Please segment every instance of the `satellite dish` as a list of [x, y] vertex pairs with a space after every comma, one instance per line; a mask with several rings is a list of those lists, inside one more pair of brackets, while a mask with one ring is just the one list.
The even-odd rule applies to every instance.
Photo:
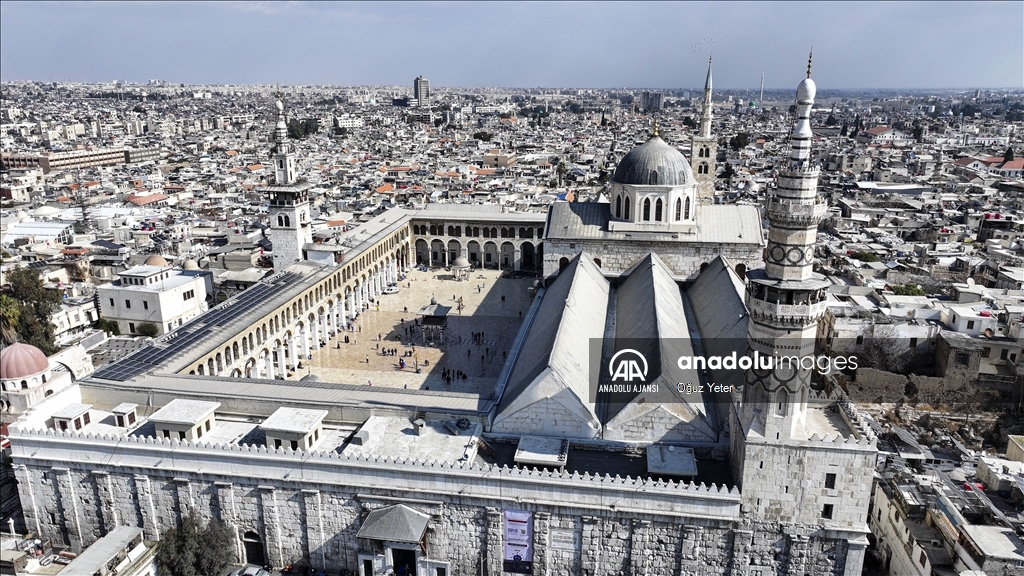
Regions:
[[967, 285], [970, 286], [974, 286], [975, 284], [975, 282], [973, 278], [968, 278], [967, 281]]
[[994, 334], [993, 330], [990, 328], [986, 328], [984, 331], [984, 335], [988, 338], [993, 338]]

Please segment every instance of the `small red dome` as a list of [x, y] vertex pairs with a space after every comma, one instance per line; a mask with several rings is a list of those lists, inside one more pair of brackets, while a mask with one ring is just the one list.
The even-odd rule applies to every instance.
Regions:
[[17, 342], [4, 348], [0, 354], [0, 379], [7, 380], [14, 380], [39, 374], [49, 369], [49, 363], [42, 351], [35, 347], [24, 343]]

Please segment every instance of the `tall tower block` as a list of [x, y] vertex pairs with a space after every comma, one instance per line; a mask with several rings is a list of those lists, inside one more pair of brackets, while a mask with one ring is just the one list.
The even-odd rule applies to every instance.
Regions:
[[[764, 207], [769, 226], [764, 268], [748, 271], [745, 300], [748, 313], [747, 355], [754, 358], [755, 365], [746, 372], [744, 388], [732, 407], [731, 450], [734, 478], [741, 487], [743, 511], [762, 521], [778, 523], [783, 531], [790, 530], [790, 561], [818, 557], [830, 549], [846, 552], [842, 575], [860, 574], [868, 530], [866, 520], [877, 453], [874, 436], [847, 401], [834, 393], [826, 394], [814, 381], [816, 331], [825, 307], [825, 291], [830, 282], [812, 269], [816, 229], [828, 206], [816, 193], [820, 168], [812, 164], [810, 113], [816, 93], [809, 62], [807, 76], [799, 85], [796, 96], [797, 118], [791, 134], [791, 152], [788, 166], [779, 173], [777, 189]], [[789, 574], [805, 574], [803, 567], [790, 567]]]
[[697, 190], [698, 203], [709, 204], [714, 202], [714, 194], [716, 173], [717, 139], [711, 135], [712, 107], [712, 75], [711, 60], [710, 58], [703, 96], [702, 113], [697, 134], [692, 138], [690, 162], [692, 166], [697, 184]]
[[273, 135], [274, 146], [272, 152], [275, 176], [275, 184], [262, 189], [269, 202], [269, 222], [270, 226], [269, 239], [273, 245], [272, 254], [275, 271], [279, 271], [298, 260], [304, 259], [304, 246], [312, 242], [311, 210], [307, 191], [313, 186], [310, 182], [298, 182], [295, 155], [288, 140], [286, 120], [283, 103], [278, 95], [276, 106], [277, 119]]

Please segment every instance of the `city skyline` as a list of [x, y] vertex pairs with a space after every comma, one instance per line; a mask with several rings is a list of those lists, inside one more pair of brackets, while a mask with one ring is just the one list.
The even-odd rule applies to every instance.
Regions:
[[[933, 89], [1018, 88], [1024, 85], [1024, 3], [757, 3], [585, 4], [329, 3], [42, 3], [0, 2], [0, 77], [3, 81], [108, 82], [116, 79], [140, 83], [152, 78], [185, 84], [408, 85], [420, 74], [439, 87], [695, 88], [702, 84], [709, 54], [714, 56], [716, 89], [757, 89], [763, 70], [766, 90], [789, 88], [804, 75], [803, 63], [813, 46], [816, 80], [829, 89]], [[48, 27], [80, 33], [53, 34], [40, 43], [40, 32]], [[964, 30], [984, 30], [984, 34], [963, 34]]]

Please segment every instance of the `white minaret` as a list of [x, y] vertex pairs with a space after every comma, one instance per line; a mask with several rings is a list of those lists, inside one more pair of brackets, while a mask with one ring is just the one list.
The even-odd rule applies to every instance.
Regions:
[[714, 202], [715, 179], [716, 175], [717, 139], [711, 136], [712, 108], [712, 61], [710, 57], [704, 90], [702, 112], [697, 134], [692, 139], [690, 160], [697, 186], [697, 196], [699, 204], [709, 204]]
[[312, 242], [311, 209], [307, 192], [313, 185], [308, 182], [297, 182], [296, 158], [288, 139], [287, 126], [283, 103], [278, 95], [276, 106], [277, 119], [273, 135], [274, 146], [272, 150], [276, 182], [263, 190], [269, 200], [269, 218], [270, 230], [268, 236], [273, 246], [272, 253], [275, 271], [282, 270], [296, 261], [304, 259], [304, 245]]
[[740, 485], [743, 510], [761, 521], [826, 528], [811, 536], [789, 536], [785, 545], [791, 562], [787, 573], [802, 574], [816, 550], [843, 550], [844, 576], [860, 575], [869, 531], [866, 521], [877, 451], [868, 429], [855, 423], [851, 407], [812, 389], [813, 368], [820, 365], [814, 351], [818, 322], [825, 309], [825, 291], [830, 281], [813, 271], [812, 260], [817, 227], [828, 206], [816, 195], [820, 168], [812, 164], [810, 113], [816, 93], [809, 62], [807, 75], [796, 91], [797, 119], [792, 130], [789, 166], [779, 174], [777, 189], [764, 206], [769, 228], [764, 269], [748, 271], [745, 301], [748, 313], [747, 355], [756, 364], [747, 371], [740, 401], [733, 403], [731, 439], [734, 477]]

